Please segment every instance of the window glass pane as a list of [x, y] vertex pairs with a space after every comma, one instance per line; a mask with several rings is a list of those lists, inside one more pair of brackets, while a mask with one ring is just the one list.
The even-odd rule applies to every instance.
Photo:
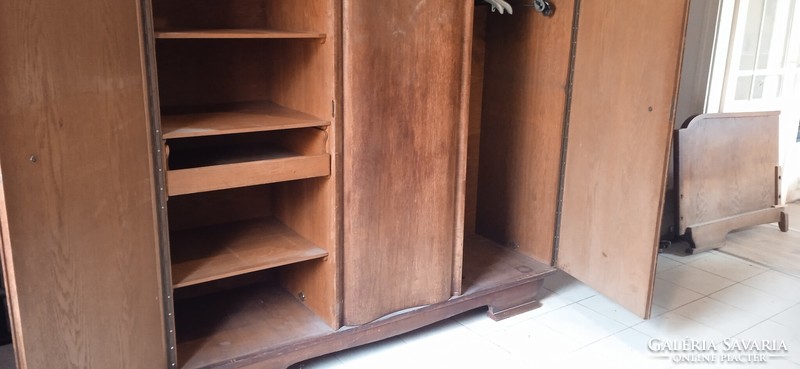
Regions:
[[[756, 76], [754, 82], [753, 91], [751, 99], [761, 99], [763, 98], [765, 79], [767, 78], [764, 76]], [[738, 95], [738, 90], [737, 93]]]
[[753, 76], [742, 76], [737, 79], [736, 90], [734, 100], [750, 100], [750, 92], [752, 85], [753, 80]]
[[[762, 69], [767, 68], [770, 55], [771, 51], [773, 32], [776, 25], [776, 0], [766, 0], [765, 3], [764, 16], [762, 24], [760, 41], [757, 59], [757, 68]], [[780, 37], [782, 35], [774, 35]]]
[[[743, 40], [741, 56], [740, 61], [739, 70], [753, 70], [755, 66], [756, 56], [761, 27], [764, 4], [764, 0], [751, 0], [747, 9], [744, 33], [742, 36]], [[739, 95], [737, 87], [737, 96]]]
[[787, 80], [785, 88], [786, 90], [784, 96], [796, 96], [800, 95], [800, 74], [794, 73], [796, 74], [787, 76]]

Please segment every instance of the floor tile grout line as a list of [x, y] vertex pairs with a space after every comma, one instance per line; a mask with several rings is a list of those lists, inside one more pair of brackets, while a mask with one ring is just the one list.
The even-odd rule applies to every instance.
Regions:
[[[690, 266], [694, 267], [694, 268], [729, 280], [731, 279], [727, 277], [711, 271], [696, 267], [691, 265], [692, 262], [691, 262], [684, 264]], [[765, 269], [764, 267], [758, 266], [759, 269], [762, 269], [762, 271], [758, 273], [744, 279], [745, 280], [759, 275], [764, 273], [769, 270], [773, 270], [771, 269]], [[749, 264], [749, 262], [744, 259], [736, 257], [732, 257], [739, 260], [745, 262], [745, 264]], [[733, 280], [731, 281], [737, 282], [737, 283], [742, 281], [740, 281]]]
[[[800, 302], [790, 301], [792, 300], [787, 300], [781, 297], [745, 284], [738, 282], [735, 284], [727, 287], [722, 290], [738, 285], [750, 288], [774, 298], [790, 303], [791, 305], [777, 313], [770, 316], [767, 319], [778, 315], [800, 304]], [[710, 295], [723, 291], [721, 290], [705, 296], [713, 300], [741, 310], [745, 310], [724, 301], [718, 299]]]
[[[765, 322], [772, 317], [763, 318], [758, 316], [759, 321], [751, 326], [749, 326], [743, 330], [734, 334], [730, 335], [730, 339], [756, 326]], [[731, 308], [742, 311], [742, 312], [747, 314], [751, 314], [750, 312], [738, 307], [734, 306], [723, 301], [717, 300], [710, 296], [704, 296], [716, 302], [726, 305]], [[719, 332], [719, 330], [691, 317], [693, 316], [687, 316], [675, 311], [675, 313], [685, 318], [689, 319], [698, 324], [700, 324], [713, 329]], [[720, 331], [721, 334], [728, 335], [725, 333]], [[699, 301], [698, 299], [694, 302]]]
[[[707, 294], [707, 292], [698, 291], [688, 286], [682, 285], [667, 279], [662, 278], [657, 275], [656, 278], [661, 280], [689, 290], [696, 293], [703, 294]], [[721, 288], [721, 289], [713, 291], [708, 294], [711, 294], [718, 292], [736, 284], [740, 283], [722, 276], [714, 275], [716, 276], [725, 279], [725, 280], [734, 283], [732, 284]], [[706, 273], [713, 274], [700, 269], [694, 268]]]
[[[625, 322], [619, 320], [613, 317], [607, 315], [597, 310], [596, 310], [589, 306], [581, 304], [584, 307], [602, 316], [612, 320], [620, 324], [624, 325], [628, 328], [630, 328], [634, 325], [638, 324], [646, 320], [639, 318], [642, 321], [633, 324], [629, 324]], [[624, 309], [623, 307], [619, 306], [618, 305], [619, 308]], [[589, 299], [584, 299], [587, 300]]]

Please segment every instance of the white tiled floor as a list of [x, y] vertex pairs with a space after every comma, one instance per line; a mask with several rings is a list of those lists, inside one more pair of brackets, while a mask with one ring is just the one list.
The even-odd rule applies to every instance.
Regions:
[[[485, 316], [485, 309], [469, 312], [417, 331], [382, 342], [330, 355], [297, 365], [298, 368], [328, 369], [423, 368], [719, 368], [800, 368], [800, 279], [715, 251], [690, 256], [659, 254], [652, 320], [644, 321], [571, 277], [561, 272], [546, 279], [542, 308], [495, 323]], [[763, 364], [717, 363], [710, 364], [675, 363], [649, 351], [647, 345], [651, 338], [677, 340], [693, 339], [720, 343], [727, 339], [783, 340], [789, 350]]]

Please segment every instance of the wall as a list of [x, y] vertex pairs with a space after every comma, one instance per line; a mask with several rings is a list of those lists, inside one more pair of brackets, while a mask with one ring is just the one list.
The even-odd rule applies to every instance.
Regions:
[[781, 113], [780, 142], [780, 163], [783, 169], [782, 194], [782, 198], [787, 202], [800, 201], [800, 142], [797, 142], [798, 128], [798, 121], [800, 121], [800, 107], [797, 106], [797, 97], [795, 97], [793, 102], [787, 102], [783, 104], [784, 108]]
[[717, 16], [721, 0], [695, 0], [691, 1], [687, 26], [680, 85], [676, 110], [675, 129], [679, 128], [691, 116], [704, 113], [711, 67], [711, 62], [713, 55]]

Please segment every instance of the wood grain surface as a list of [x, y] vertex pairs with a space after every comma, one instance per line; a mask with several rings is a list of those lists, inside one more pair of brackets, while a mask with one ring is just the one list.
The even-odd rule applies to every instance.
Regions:
[[4, 251], [17, 344], [20, 368], [81, 368], [167, 368], [164, 336], [159, 265], [148, 115], [144, 78], [139, 2], [114, 0], [54, 1], [50, 0], [1, 1], [0, 7], [0, 156], [5, 207], [3, 222]]
[[482, 108], [484, 81], [485, 55], [486, 48], [485, 41], [488, 7], [474, 7], [471, 65], [470, 91], [467, 154], [467, 162], [465, 192], [465, 204], [464, 231], [465, 235], [473, 235], [476, 231], [478, 183], [479, 173], [480, 144], [482, 119]]
[[517, 246], [520, 252], [545, 263], [551, 263], [553, 250], [566, 96], [574, 5], [572, 1], [560, 1], [553, 17], [545, 17], [529, 8], [518, 7], [512, 17], [489, 13], [486, 29], [486, 55], [481, 126], [479, 184], [477, 196], [477, 232], [501, 244]]
[[167, 176], [169, 192], [170, 196], [225, 189], [317, 177], [330, 175], [330, 156], [326, 154], [319, 155], [300, 155], [284, 156], [262, 160], [174, 170], [168, 171]]
[[580, 10], [568, 144], [557, 266], [643, 318], [649, 315], [668, 157], [688, 1], [683, 0], [654, 2], [645, 0], [627, 1], [582, 0]]
[[[181, 29], [225, 29], [233, 32], [216, 35], [224, 38], [247, 37], [243, 39], [202, 39], [213, 36], [207, 32], [195, 35], [201, 39], [159, 39], [156, 47], [159, 75], [159, 91], [164, 111], [180, 110], [183, 106], [228, 104], [256, 101], [270, 101], [283, 107], [330, 122], [321, 132], [328, 138], [323, 144], [326, 166], [325, 171], [319, 171], [321, 160], [314, 162], [317, 168], [283, 168], [297, 173], [312, 171], [323, 177], [278, 183], [270, 186], [269, 197], [270, 209], [264, 210], [306, 239], [328, 251], [328, 257], [317, 262], [299, 264], [296, 268], [288, 268], [282, 279], [283, 284], [294, 296], [301, 292], [306, 296], [305, 304], [332, 327], [339, 327], [341, 301], [338, 251], [339, 247], [340, 189], [341, 134], [339, 128], [341, 120], [337, 115], [341, 108], [339, 84], [341, 74], [339, 66], [340, 61], [341, 5], [337, 1], [304, 0], [282, 1], [247, 0], [227, 1], [205, 0], [158, 0], [153, 5], [154, 21], [156, 30]], [[290, 145], [292, 150], [303, 149], [303, 140], [285, 136], [280, 143]], [[235, 174], [244, 179], [251, 168], [243, 168]], [[269, 34], [247, 30], [274, 30], [289, 31]], [[310, 176], [290, 176], [275, 177], [286, 181]], [[219, 182], [228, 174], [219, 171], [214, 181]], [[240, 184], [256, 184], [257, 180], [240, 182]], [[315, 39], [290, 39], [294, 37], [311, 37]]]
[[679, 234], [684, 234], [687, 228], [725, 218], [769, 208], [776, 204], [776, 181], [775, 168], [779, 163], [778, 132], [779, 128], [778, 111], [757, 113], [707, 114], [695, 117], [677, 132], [676, 153], [676, 178], [679, 195]]
[[462, 119], [463, 77], [464, 42], [469, 42], [472, 34], [467, 34], [467, 2], [440, 2], [344, 0], [344, 45], [344, 298], [345, 324], [363, 324], [395, 310], [444, 301], [450, 298], [454, 258], [456, 221], [457, 196], [457, 174], [460, 125], [466, 124], [466, 115]]
[[179, 113], [168, 114], [162, 115], [161, 119], [163, 134], [163, 138], [167, 139], [266, 131], [291, 129], [309, 127], [321, 127], [330, 125], [330, 122], [295, 110], [289, 109], [268, 101], [264, 101], [201, 107], [193, 107]]
[[326, 259], [304, 264], [287, 272], [284, 278], [284, 287], [295, 296], [302, 292], [306, 296], [305, 305], [317, 314], [331, 327], [338, 328], [341, 323], [341, 272], [342, 260], [340, 255], [341, 225], [341, 154], [342, 150], [341, 85], [340, 51], [341, 41], [341, 2], [332, 0], [293, 0], [289, 1], [264, 1], [264, 18], [268, 28], [302, 31], [309, 30], [327, 34], [323, 44], [315, 40], [305, 41], [285, 46], [279, 43], [271, 47], [266, 65], [269, 77], [265, 85], [271, 100], [283, 106], [332, 121], [325, 131], [328, 137], [326, 150], [330, 156], [330, 176], [302, 181], [279, 184], [273, 192], [274, 216], [302, 236], [329, 252]]
[[321, 39], [325, 39], [325, 34], [304, 32], [291, 32], [279, 30], [255, 29], [178, 29], [174, 30], [157, 30], [155, 33], [155, 38], [160, 39], [312, 39], [316, 38]]
[[177, 232], [171, 235], [172, 282], [175, 288], [182, 287], [291, 264], [327, 256], [327, 252], [297, 234], [289, 228], [272, 218], [261, 219], [229, 223]]
[[331, 334], [333, 330], [322, 320], [293, 296], [279, 287], [264, 283], [261, 283], [191, 299], [176, 302], [176, 316], [180, 317], [177, 325], [179, 364], [181, 369], [204, 368], [234, 364], [227, 367], [236, 367], [235, 362], [241, 357], [315, 337]]
[[[465, 242], [472, 245], [465, 250], [465, 280], [470, 281], [466, 293], [443, 302], [400, 313], [362, 325], [332, 331], [294, 297], [267, 283], [252, 283], [239, 289], [191, 299], [182, 299], [177, 302], [177, 312], [187, 319], [179, 324], [179, 350], [185, 368], [206, 367], [264, 369], [283, 369], [307, 364], [291, 365], [307, 359], [393, 337], [443, 320], [473, 309], [489, 307], [489, 312], [496, 311], [514, 303], [525, 302], [536, 307], [544, 278], [556, 269], [479, 237], [466, 237]], [[203, 323], [216, 316], [227, 317], [211, 325]], [[193, 306], [202, 306], [206, 309], [197, 309]]]

